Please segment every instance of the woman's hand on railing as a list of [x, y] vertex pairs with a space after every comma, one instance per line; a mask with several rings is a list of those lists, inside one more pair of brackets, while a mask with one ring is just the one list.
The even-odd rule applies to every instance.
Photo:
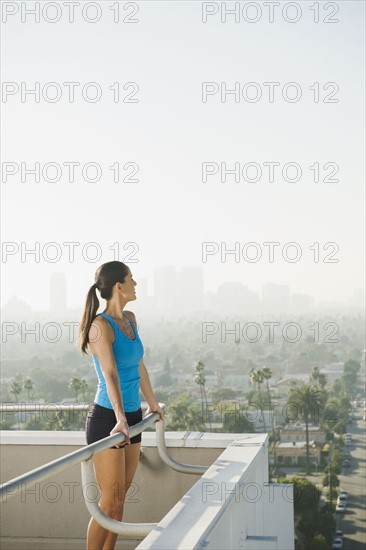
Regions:
[[158, 422], [164, 418], [164, 412], [162, 408], [158, 404], [154, 406], [149, 406], [145, 414], [145, 416], [149, 416], [148, 415], [155, 412], [159, 414], [160, 418], [154, 422]]
[[121, 432], [125, 434], [125, 440], [121, 443], [115, 446], [115, 448], [120, 448], [127, 444], [130, 444], [129, 432], [129, 428], [126, 418], [125, 420], [121, 419], [119, 419], [115, 426], [110, 433], [110, 435], [113, 435]]

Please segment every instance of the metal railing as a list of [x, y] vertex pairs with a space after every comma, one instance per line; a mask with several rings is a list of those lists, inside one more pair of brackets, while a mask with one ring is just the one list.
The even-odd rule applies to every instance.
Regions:
[[173, 469], [177, 471], [182, 473], [197, 474], [202, 475], [207, 469], [207, 467], [198, 465], [189, 465], [177, 462], [168, 454], [165, 442], [165, 437], [164, 426], [162, 422], [157, 422], [155, 426], [156, 430], [157, 443], [157, 447], [159, 455], [163, 462]]
[[[90, 483], [96, 484], [93, 462], [93, 456], [98, 453], [104, 451], [121, 443], [126, 439], [124, 433], [118, 433], [86, 446], [15, 478], [5, 483], [0, 486], [0, 498], [3, 502], [25, 488], [25, 483], [34, 483], [45, 479], [76, 464], [81, 462], [81, 469], [83, 492], [86, 507], [95, 520], [103, 527], [109, 531], [122, 535], [127, 538], [139, 538], [144, 537], [155, 527], [157, 523], [128, 523], [115, 520], [106, 515], [96, 502], [91, 502], [87, 497], [86, 490]], [[182, 473], [202, 474], [207, 470], [207, 466], [189, 465], [180, 463], [171, 458], [167, 451], [165, 440], [164, 421], [160, 421], [159, 413], [152, 413], [145, 417], [137, 424], [129, 427], [129, 438], [136, 436], [150, 426], [155, 425], [157, 438], [157, 447], [161, 460], [170, 467]], [[0, 412], [36, 412], [40, 410], [36, 405], [20, 404], [21, 410], [15, 411], [16, 405], [0, 404]], [[90, 405], [61, 405], [55, 404], [54, 410], [70, 410], [71, 406], [75, 410], [87, 410]], [[158, 403], [165, 412], [167, 406], [163, 403]], [[141, 408], [147, 408], [147, 404], [143, 403]], [[47, 405], [47, 410], [51, 411], [50, 405]]]

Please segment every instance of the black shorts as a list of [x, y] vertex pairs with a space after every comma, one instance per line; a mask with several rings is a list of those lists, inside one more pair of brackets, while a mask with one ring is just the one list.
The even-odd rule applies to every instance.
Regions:
[[[109, 436], [111, 431], [116, 424], [116, 417], [113, 409], [109, 409], [96, 403], [92, 403], [88, 411], [85, 428], [87, 443], [88, 445]], [[132, 412], [124, 412], [129, 426], [133, 426], [142, 420], [142, 411], [141, 408]], [[141, 443], [141, 433], [131, 438], [130, 437], [131, 444], [137, 443]], [[110, 447], [114, 449], [118, 447]]]

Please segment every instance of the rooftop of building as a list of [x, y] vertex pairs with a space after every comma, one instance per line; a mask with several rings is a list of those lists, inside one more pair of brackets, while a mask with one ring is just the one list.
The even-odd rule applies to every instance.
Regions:
[[[156, 433], [143, 431], [142, 436], [142, 452], [132, 491], [127, 495], [124, 521], [135, 523], [153, 522], [155, 526], [144, 539], [119, 536], [116, 549], [183, 548], [240, 548], [257, 550], [294, 547], [294, 527], [291, 485], [270, 484], [268, 478], [268, 434], [246, 434], [187, 432], [165, 432], [166, 448], [173, 459], [185, 464], [202, 464], [205, 468], [203, 475], [176, 472], [160, 458]], [[3, 500], [1, 520], [1, 550], [56, 550], [85, 548], [85, 534], [90, 515], [85, 504], [79, 463], [42, 481], [21, 487], [13, 486]], [[83, 432], [20, 431], [2, 431], [0, 435], [2, 443], [2, 459], [1, 482], [6, 481], [85, 447], [85, 436]]]

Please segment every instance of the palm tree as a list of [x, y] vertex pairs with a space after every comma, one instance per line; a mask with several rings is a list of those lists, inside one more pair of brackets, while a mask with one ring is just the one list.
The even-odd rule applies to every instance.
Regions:
[[80, 390], [82, 387], [82, 381], [78, 378], [72, 378], [69, 383], [68, 388], [74, 390], [75, 392], [75, 401], [77, 401], [78, 394]]
[[310, 376], [311, 380], [312, 379], [316, 386], [318, 386], [319, 382], [319, 380], [320, 370], [318, 366], [314, 366], [311, 371]]
[[[204, 404], [205, 402], [205, 407], [207, 411], [207, 397], [205, 389], [205, 382], [204, 369], [205, 365], [202, 361], [198, 361], [195, 365], [196, 374], [195, 379], [195, 383], [197, 383], [200, 387], [201, 398], [202, 408], [202, 422], [204, 423]], [[209, 419], [210, 430], [211, 428], [211, 424]]]
[[14, 380], [11, 385], [11, 387], [10, 392], [14, 394], [16, 404], [18, 401], [18, 396], [21, 394], [22, 390], [22, 385], [19, 381], [15, 380]]
[[327, 378], [325, 374], [320, 372], [318, 380], [319, 386], [323, 389], [324, 389], [327, 383]]
[[271, 398], [268, 380], [272, 377], [272, 373], [270, 368], [265, 366], [261, 369], [263, 377], [263, 378], [266, 382], [267, 395], [269, 404], [271, 417], [272, 423], [272, 431], [273, 433], [274, 423], [274, 415], [272, 409]]
[[240, 343], [240, 338], [235, 338], [236, 350], [236, 355], [238, 360], [239, 358], [239, 353], [240, 351], [239, 347]]
[[336, 397], [340, 397], [340, 396], [342, 392], [342, 381], [339, 379], [335, 379], [333, 382], [333, 392]]
[[309, 439], [309, 415], [313, 412], [319, 410], [321, 403], [321, 392], [314, 386], [304, 384], [301, 386], [292, 386], [289, 391], [289, 397], [287, 405], [291, 408], [301, 409], [305, 422], [306, 450], [306, 474], [310, 473]]
[[271, 405], [271, 398], [270, 393], [268, 380], [272, 377], [272, 373], [270, 368], [268, 367], [264, 367], [260, 370], [262, 371], [263, 378], [266, 382], [266, 386], [268, 399], [268, 401]]
[[263, 420], [264, 432], [266, 432], [267, 431], [263, 409], [263, 403], [261, 389], [260, 387], [264, 380], [264, 378], [263, 373], [261, 369], [257, 369], [257, 370], [253, 368], [249, 373], [251, 381], [253, 384], [257, 384], [258, 392], [260, 400], [260, 408]]
[[34, 386], [33, 382], [28, 376], [24, 382], [23, 387], [27, 392], [28, 398], [28, 402], [30, 402], [30, 393], [32, 390]]
[[82, 379], [80, 382], [80, 389], [83, 395], [83, 399], [85, 403], [86, 400], [86, 392], [88, 388], [88, 384], [85, 379]]

